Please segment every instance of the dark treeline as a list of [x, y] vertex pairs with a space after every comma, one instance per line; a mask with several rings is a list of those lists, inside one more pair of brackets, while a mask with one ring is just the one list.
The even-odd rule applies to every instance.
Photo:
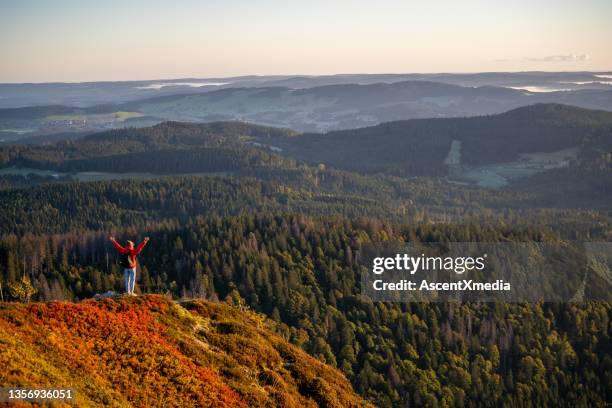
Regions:
[[26, 187], [30, 188], [36, 186], [48, 184], [56, 184], [62, 182], [71, 182], [74, 180], [69, 176], [58, 177], [48, 176], [44, 176], [33, 174], [25, 175], [0, 175], [0, 190], [6, 190], [26, 188]]
[[371, 217], [422, 224], [435, 223], [478, 223], [485, 225], [535, 226], [552, 230], [561, 237], [573, 240], [605, 240], [610, 237], [609, 216], [605, 211], [545, 208], [528, 208], [533, 198], [522, 193], [469, 188], [431, 179], [405, 179], [386, 176], [367, 176], [339, 171], [308, 168], [277, 170], [263, 168], [254, 174], [258, 179], [246, 177], [168, 177], [150, 180], [126, 180], [80, 183], [57, 182], [26, 188], [28, 178], [18, 184], [12, 179], [5, 179], [9, 185], [22, 188], [0, 188], [0, 234], [13, 233], [17, 235], [131, 227], [142, 228], [152, 223], [167, 220], [184, 221], [191, 217], [214, 214], [223, 216], [236, 215], [245, 212], [296, 212], [309, 215], [338, 215], [351, 218]]
[[273, 182], [262, 182], [255, 179], [240, 179], [225, 177], [177, 177], [146, 181], [127, 180], [89, 183], [57, 183], [31, 188], [0, 191], [0, 233], [28, 234], [55, 233], [77, 230], [107, 230], [113, 228], [143, 227], [164, 220], [175, 220], [184, 222], [192, 216], [212, 214], [223, 215], [237, 215], [243, 212], [268, 212], [293, 210], [313, 214], [341, 214], [353, 217], [364, 216], [368, 214], [389, 215], [397, 211], [395, 207], [370, 199], [355, 197], [344, 194], [314, 194], [305, 190], [295, 190]]
[[532, 207], [554, 207], [561, 206], [565, 207], [601, 209], [609, 210], [612, 199], [612, 153], [600, 151], [597, 157], [593, 157], [588, 160], [582, 160], [578, 163], [573, 164], [567, 168], [563, 168], [537, 174], [527, 178], [517, 180], [512, 187], [514, 191], [525, 193], [530, 198], [529, 202]]
[[[165, 222], [146, 230], [136, 229], [125, 231], [118, 239], [138, 239], [147, 234], [153, 239], [140, 257], [139, 291], [149, 293], [169, 293], [176, 297], [197, 297], [245, 304], [279, 322], [279, 331], [289, 340], [321, 359], [340, 368], [352, 381], [357, 391], [381, 406], [405, 404], [439, 406], [483, 405], [488, 406], [546, 405], [553, 406], [602, 406], [610, 400], [612, 361], [610, 354], [610, 304], [601, 302], [574, 304], [412, 304], [373, 303], [360, 295], [358, 258], [363, 244], [388, 240], [413, 241], [537, 241], [551, 238], [536, 229], [489, 228], [478, 225], [451, 226], [447, 225], [398, 226], [373, 219], [354, 221], [336, 217], [316, 219], [301, 215], [245, 215], [236, 217], [210, 217], [190, 220], [185, 223]], [[0, 242], [0, 277], [3, 283], [15, 281], [25, 272], [38, 290], [37, 299], [75, 299], [121, 288], [121, 272], [116, 255], [107, 240], [106, 231], [77, 234], [6, 236]]]
[[[166, 122], [152, 127], [120, 129], [94, 134], [81, 139], [63, 141], [47, 146], [25, 145], [9, 145], [0, 147], [0, 164], [28, 166], [39, 168], [60, 168], [64, 170], [71, 168], [69, 163], [74, 163], [76, 167], [73, 171], [84, 170], [83, 160], [102, 157], [117, 156], [126, 158], [126, 155], [147, 152], [160, 151], [167, 155], [168, 150], [186, 150], [202, 148], [239, 148], [246, 149], [245, 141], [260, 137], [275, 137], [279, 135], [291, 135], [292, 131], [236, 122], [221, 122], [206, 124], [195, 124], [172, 122]], [[111, 165], [105, 167], [103, 171], [114, 171]], [[135, 166], [131, 171], [139, 171]], [[163, 173], [173, 173], [168, 170]]]
[[61, 105], [32, 106], [16, 108], [6, 108], [0, 109], [0, 119], [31, 119], [42, 118], [53, 115], [64, 115], [87, 114], [102, 114], [115, 112], [119, 110], [117, 106], [108, 104], [82, 108], [72, 107]]
[[236, 148], [195, 148], [182, 150], [162, 150], [141, 152], [63, 161], [56, 163], [45, 163], [42, 167], [40, 162], [30, 162], [23, 160], [19, 163], [26, 167], [40, 167], [61, 172], [69, 172], [92, 171], [126, 173], [133, 172], [144, 172], [158, 174], [205, 173], [233, 172], [246, 169], [253, 171], [260, 167], [268, 166], [273, 167], [284, 165], [288, 161], [256, 149]]

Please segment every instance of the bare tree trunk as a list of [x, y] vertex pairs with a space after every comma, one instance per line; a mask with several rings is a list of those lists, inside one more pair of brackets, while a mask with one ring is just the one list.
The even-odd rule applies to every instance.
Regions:
[[2, 287], [2, 283], [0, 280], [0, 301], [4, 302], [3, 292]]

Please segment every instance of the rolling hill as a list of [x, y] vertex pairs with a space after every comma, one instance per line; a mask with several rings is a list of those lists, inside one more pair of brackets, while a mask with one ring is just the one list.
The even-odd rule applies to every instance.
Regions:
[[612, 145], [612, 112], [594, 111], [559, 104], [537, 104], [494, 115], [463, 118], [431, 119], [419, 119], [391, 122], [369, 127], [323, 133], [306, 133], [293, 137], [271, 137], [268, 142], [280, 147], [286, 155], [314, 163], [320, 162], [336, 167], [361, 171], [390, 172], [408, 175], [438, 175], [447, 173], [448, 166], [445, 160], [449, 155], [453, 141], [459, 142], [461, 147], [459, 165], [480, 166], [517, 160], [522, 153], [553, 152], [559, 150], [578, 147], [585, 152], [591, 149], [611, 151]]
[[[206, 122], [219, 121], [242, 121], [271, 126], [291, 128], [303, 132], [322, 132], [376, 125], [385, 122], [418, 118], [445, 118], [496, 114], [527, 105], [539, 103], [560, 103], [591, 109], [612, 110], [612, 86], [597, 82], [596, 74], [584, 74], [540, 77], [536, 75], [476, 76], [381, 76], [377, 82], [367, 76], [362, 81], [359, 76], [324, 78], [282, 78], [256, 82], [236, 82], [229, 86], [207, 88], [191, 87], [176, 89], [174, 93], [165, 89], [158, 92], [149, 90], [124, 103], [119, 98], [100, 105], [77, 107], [70, 105], [28, 106], [18, 108], [0, 109], [0, 142], [70, 132], [96, 131], [134, 126], [147, 126], [166, 121]], [[584, 89], [577, 85], [564, 85], [571, 88], [558, 88], [562, 82], [584, 82], [585, 77], [593, 81]], [[546, 92], [536, 92], [529, 89], [550, 86]]]
[[261, 315], [224, 304], [194, 301], [177, 304], [161, 296], [148, 295], [143, 297], [90, 300], [75, 303], [55, 302], [30, 304], [0, 303], [0, 383], [4, 386], [66, 387], [75, 390], [77, 406], [116, 406], [237, 407], [260, 406], [310, 407], [320, 406], [337, 407], [370, 406], [362, 398], [356, 395], [347, 379], [338, 371], [316, 360], [272, 332], [266, 319]]
[[166, 174], [232, 171], [247, 167], [255, 167], [284, 161], [248, 144], [257, 138], [265, 138], [293, 135], [293, 131], [236, 122], [222, 122], [206, 124], [196, 124], [168, 122], [149, 127], [112, 130], [91, 135], [75, 141], [64, 141], [45, 146], [10, 145], [0, 149], [0, 162], [28, 167], [43, 168], [69, 172], [78, 171], [149, 172], [159, 174]]
[[563, 103], [587, 108], [612, 110], [612, 90], [581, 90], [560, 92], [533, 93], [509, 88], [489, 86], [469, 87], [429, 81], [403, 81], [391, 83], [325, 85], [310, 88], [294, 89], [285, 87], [229, 88], [203, 93], [183, 95], [171, 95], [127, 103], [123, 106], [124, 110], [142, 112], [145, 116], [166, 120], [191, 121], [239, 120], [255, 123], [291, 128], [302, 131], [326, 131], [375, 125], [379, 123], [405, 119], [472, 116], [499, 113], [526, 105], [538, 103]]

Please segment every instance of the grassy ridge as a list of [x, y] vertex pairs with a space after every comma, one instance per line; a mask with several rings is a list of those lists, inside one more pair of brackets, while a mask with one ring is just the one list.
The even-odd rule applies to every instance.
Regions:
[[360, 406], [365, 404], [353, 391], [349, 382], [337, 371], [312, 358], [267, 329], [265, 320], [259, 315], [223, 304], [195, 301], [179, 305], [163, 297], [150, 295], [134, 298], [91, 300], [78, 303], [49, 302], [26, 305], [9, 303], [0, 304], [0, 382], [3, 386], [72, 387], [76, 392], [78, 406], [179, 406], [183, 407], [208, 406], [228, 407], [253, 406]]

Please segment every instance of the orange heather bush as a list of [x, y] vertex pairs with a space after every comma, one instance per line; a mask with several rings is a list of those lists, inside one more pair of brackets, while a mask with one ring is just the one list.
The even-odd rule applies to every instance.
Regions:
[[364, 405], [340, 372], [327, 366], [287, 343], [264, 327], [262, 316], [249, 312], [245, 313], [225, 304], [214, 304], [201, 301], [187, 302], [184, 307], [161, 296], [150, 295], [135, 298], [125, 297], [69, 303], [54, 302], [28, 304], [0, 303], [0, 386], [71, 388], [76, 391], [77, 406], [133, 406], [140, 407], [163, 406], [181, 407], [312, 406], [320, 405], [341, 407]]
[[[266, 329], [261, 315], [222, 304], [195, 301], [183, 303], [184, 307], [202, 318], [203, 327], [196, 334], [196, 338], [207, 344], [211, 349], [208, 358], [229, 378], [228, 383], [234, 388], [253, 406], [268, 405], [270, 399], [274, 401], [274, 405], [286, 407], [307, 407], [311, 406], [340, 407], [370, 406], [355, 394], [350, 383], [339, 370], [332, 368], [309, 355], [300, 349], [288, 343], [282, 338]], [[195, 361], [206, 357], [200, 353], [191, 355]], [[225, 353], [217, 353], [216, 350], [225, 350]], [[189, 350], [185, 350], [185, 354], [191, 354]]]

